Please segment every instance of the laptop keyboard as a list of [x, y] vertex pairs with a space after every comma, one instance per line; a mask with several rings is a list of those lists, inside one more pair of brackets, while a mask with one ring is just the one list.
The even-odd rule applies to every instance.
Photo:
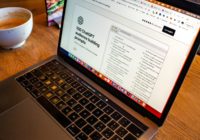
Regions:
[[60, 125], [74, 137], [78, 140], [84, 140], [88, 139], [97, 140], [109, 139], [114, 140], [119, 140], [123, 139], [128, 140], [133, 140], [139, 138], [148, 128], [148, 127], [132, 116], [125, 111], [113, 102], [105, 97], [104, 95], [97, 91], [93, 89], [84, 81], [56, 60], [53, 60], [21, 76], [16, 79], [37, 101], [41, 106], [47, 110]]

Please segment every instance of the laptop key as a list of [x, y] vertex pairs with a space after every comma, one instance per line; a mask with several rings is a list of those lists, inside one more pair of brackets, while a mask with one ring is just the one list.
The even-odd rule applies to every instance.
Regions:
[[130, 123], [130, 121], [125, 118], [123, 118], [119, 120], [119, 123], [123, 126], [125, 127], [129, 125]]
[[89, 105], [86, 105], [86, 109], [88, 109], [88, 111], [92, 111], [97, 107], [95, 106], [91, 103], [87, 104]]
[[75, 112], [71, 113], [68, 117], [72, 122], [73, 120], [73, 122], [79, 118], [79, 115]]
[[129, 134], [123, 139], [126, 140], [137, 140], [137, 138], [130, 134]]
[[73, 99], [69, 99], [71, 100], [67, 101], [67, 104], [72, 107], [76, 105], [77, 102]]
[[58, 86], [53, 84], [51, 86], [50, 84], [50, 88], [52, 91], [56, 91], [58, 88]]
[[75, 81], [76, 82], [71, 83], [71, 86], [74, 88], [76, 88], [80, 86], [80, 84], [79, 83]]
[[104, 115], [100, 117], [100, 120], [106, 124], [112, 119], [106, 114], [104, 114]]
[[[110, 139], [113, 140], [122, 140], [119, 136], [115, 135]], [[128, 139], [131, 140], [133, 139]]]
[[68, 84], [69, 84], [75, 81], [75, 80], [70, 77], [69, 77], [65, 79]]
[[96, 129], [100, 132], [106, 127], [102, 122], [98, 122], [98, 123], [94, 125], [95, 129]]
[[78, 113], [83, 110], [83, 107], [79, 104], [78, 104], [72, 108]]
[[48, 92], [44, 93], [44, 96], [48, 99], [52, 97], [53, 97], [54, 94], [51, 92]]
[[46, 71], [45, 75], [46, 74], [48, 76], [52, 76], [53, 74], [54, 73], [50, 71]]
[[118, 128], [119, 124], [116, 122], [112, 120], [109, 124], [108, 122], [108, 127], [112, 129], [112, 130], [116, 130], [114, 129]]
[[36, 98], [40, 96], [42, 94], [38, 91], [40, 90], [34, 89], [35, 90], [31, 91], [31, 94]]
[[50, 99], [50, 101], [54, 104], [56, 104], [61, 100], [57, 97], [55, 96]]
[[92, 116], [89, 117], [86, 121], [90, 124], [92, 125], [96, 123], [97, 122], [97, 118], [96, 117], [92, 115]]
[[90, 136], [91, 139], [94, 140], [100, 140], [103, 136], [97, 132], [95, 132], [97, 131], [93, 132]]
[[133, 124], [132, 124], [128, 126], [127, 129], [129, 131], [134, 135], [137, 137], [140, 137], [143, 133], [143, 131], [138, 128], [138, 127]]
[[74, 94], [72, 97], [76, 100], [78, 100], [83, 96], [79, 93]]
[[111, 138], [113, 136], [114, 132], [113, 132], [108, 128], [106, 128], [102, 133], [107, 139]]
[[45, 80], [47, 81], [44, 81], [44, 83], [46, 86], [50, 86], [52, 83], [53, 82], [49, 80]]
[[48, 78], [46, 76], [42, 75], [38, 78], [42, 81], [46, 81]]
[[88, 90], [82, 94], [87, 98], [91, 97], [93, 94], [91, 91]]
[[63, 127], [66, 127], [71, 124], [71, 121], [67, 118], [53, 106], [45, 97], [41, 96], [38, 98], [37, 97], [37, 101], [51, 114]]
[[116, 132], [119, 136], [123, 138], [128, 132], [128, 131], [121, 127], [117, 129]]
[[68, 95], [66, 94], [64, 94], [61, 98], [65, 103], [67, 101], [72, 98]]
[[87, 90], [86, 89], [84, 86], [83, 86], [81, 86], [76, 89], [81, 93], [82, 93]]
[[60, 89], [56, 90], [55, 93], [59, 96], [63, 96], [64, 94], [64, 92]]
[[72, 136], [76, 136], [80, 131], [80, 129], [76, 126], [74, 124], [70, 125], [67, 129], [67, 130]]
[[79, 119], [74, 123], [80, 128], [81, 128], [88, 123], [82, 118], [81, 118]]
[[68, 94], [70, 95], [74, 95], [76, 92], [77, 91], [73, 88], [69, 88], [67, 91]]
[[102, 109], [106, 106], [106, 102], [105, 104], [104, 102], [100, 100], [96, 105], [101, 109]]
[[49, 77], [53, 80], [58, 80], [60, 78], [55, 74]]
[[35, 84], [34, 84], [36, 88], [41, 88], [43, 85], [43, 83], [39, 82]]
[[29, 85], [25, 87], [26, 90], [30, 92], [30, 91], [34, 90], [34, 86], [33, 85]]
[[83, 118], [87, 118], [90, 114], [91, 113], [86, 110], [82, 110], [84, 111], [80, 112], [80, 116]]
[[72, 111], [73, 110], [69, 107], [67, 107], [63, 109], [62, 112], [66, 115], [70, 114]]
[[34, 78], [30, 79], [30, 81], [33, 85], [34, 84], [38, 82], [38, 79], [37, 78]]
[[64, 90], [70, 89], [69, 88], [70, 86], [68, 84], [64, 84], [60, 87]]
[[70, 76], [69, 75], [65, 73], [63, 73], [62, 75], [61, 73], [61, 78], [66, 79]]
[[96, 103], [100, 100], [99, 98], [94, 95], [90, 98], [90, 101], [95, 104]]
[[84, 106], [89, 102], [86, 98], [81, 98], [83, 99], [79, 100], [80, 104]]
[[82, 131], [76, 138], [76, 140], [88, 140], [87, 134], [86, 136]]
[[98, 107], [97, 109], [93, 111], [93, 113], [96, 117], [100, 117], [103, 113]]
[[85, 126], [85, 128], [84, 126], [82, 130], [88, 135], [90, 134], [94, 131], [94, 127], [93, 129], [89, 124]]
[[67, 105], [62, 101], [60, 101], [60, 102], [56, 104], [56, 106], [59, 110], [65, 107]]
[[19, 83], [24, 87], [28, 86], [29, 85], [30, 85], [28, 80], [25, 80]]
[[49, 89], [47, 87], [43, 86], [38, 90], [42, 93], [44, 93], [48, 91]]
[[115, 110], [113, 109], [109, 106], [108, 106], [102, 110], [109, 115]]
[[57, 85], [61, 85], [64, 84], [64, 80], [63, 79], [59, 79], [56, 81]]
[[113, 119], [117, 121], [118, 120], [123, 116], [117, 112], [114, 112], [111, 116]]

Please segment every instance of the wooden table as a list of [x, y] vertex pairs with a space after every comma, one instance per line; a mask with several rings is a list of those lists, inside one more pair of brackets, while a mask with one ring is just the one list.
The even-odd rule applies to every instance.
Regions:
[[[14, 50], [6, 50], [0, 49], [0, 81], [3, 80], [16, 73], [51, 56], [56, 54], [57, 45], [58, 41], [59, 31], [57, 27], [47, 27], [45, 9], [43, 0], [37, 0], [33, 2], [32, 0], [28, 0], [20, 2], [20, 0], [10, 0], [8, 3], [7, 0], [1, 0], [0, 7], [9, 6], [20, 6], [28, 8], [33, 12], [34, 16], [34, 24], [33, 31], [31, 35], [24, 46], [24, 47]], [[199, 101], [200, 97], [200, 93], [199, 89], [200, 85], [200, 56], [196, 56], [194, 61], [191, 67], [181, 88], [173, 106], [164, 124], [160, 129], [154, 140], [171, 139], [169, 140], [177, 139], [200, 139], [200, 103]]]

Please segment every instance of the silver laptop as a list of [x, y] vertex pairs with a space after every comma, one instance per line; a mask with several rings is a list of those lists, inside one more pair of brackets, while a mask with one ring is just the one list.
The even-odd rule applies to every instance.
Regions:
[[185, 1], [172, 0], [167, 3], [151, 0], [67, 0], [65, 4], [64, 11], [63, 21], [58, 49], [58, 55], [28, 69], [0, 83], [0, 140], [58, 140], [71, 139], [84, 140], [88, 139], [97, 140], [109, 139], [114, 140], [118, 140], [151, 139], [162, 125], [178, 92], [182, 82], [198, 48], [200, 41], [200, 16], [199, 6], [193, 4]]

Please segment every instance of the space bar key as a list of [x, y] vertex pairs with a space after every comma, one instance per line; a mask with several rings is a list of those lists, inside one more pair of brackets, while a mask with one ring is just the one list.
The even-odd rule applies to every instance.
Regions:
[[41, 96], [38, 98], [37, 97], [37, 101], [51, 114], [63, 127], [67, 127], [70, 123], [71, 125], [71, 121], [67, 118], [49, 102], [45, 97]]

